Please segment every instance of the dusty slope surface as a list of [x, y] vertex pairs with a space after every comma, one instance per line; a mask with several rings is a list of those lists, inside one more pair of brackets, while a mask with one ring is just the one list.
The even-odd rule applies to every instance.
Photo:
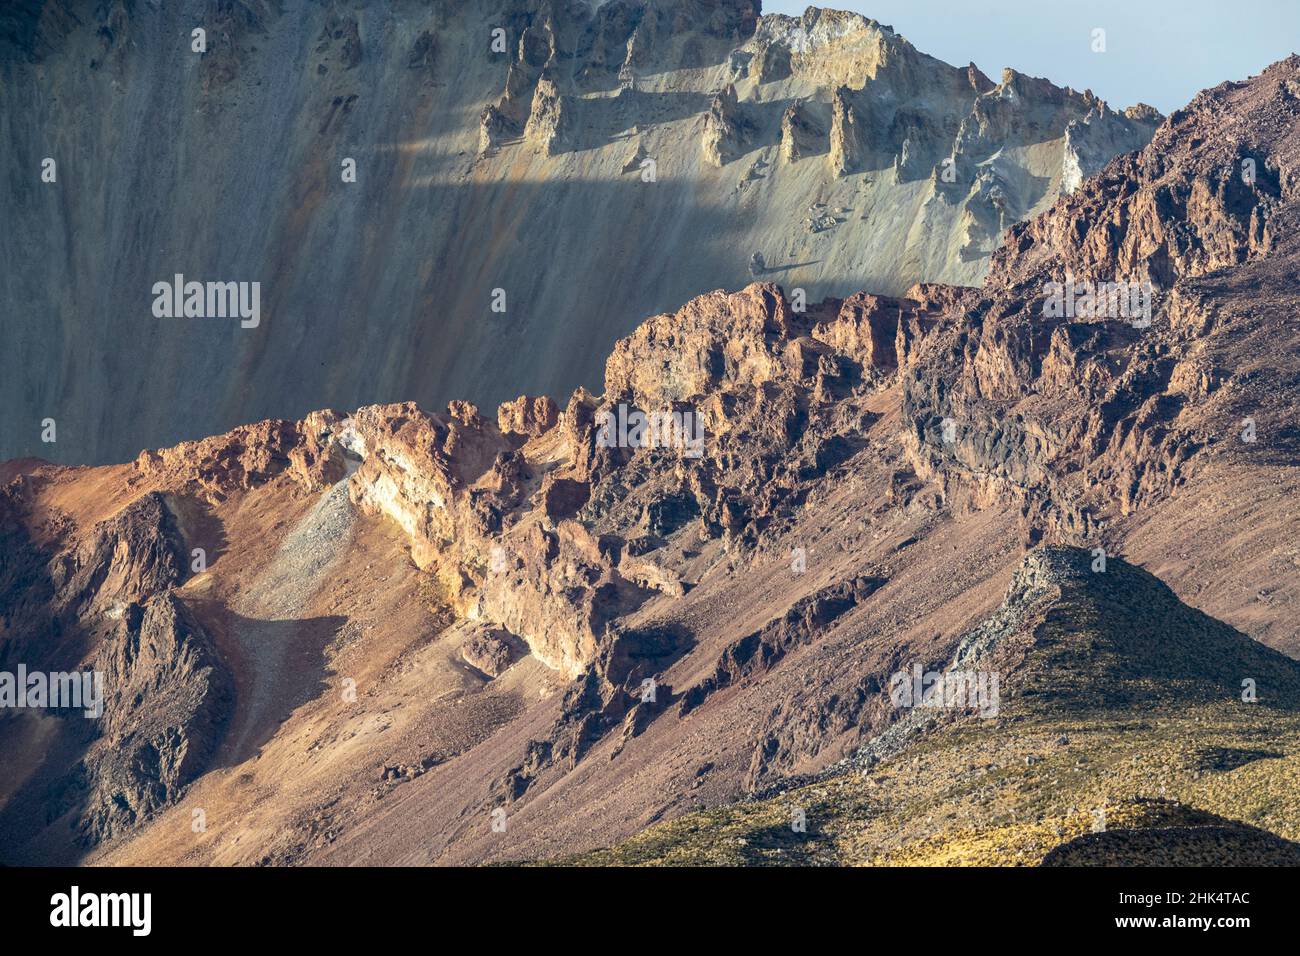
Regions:
[[[1002, 676], [993, 714], [968, 705], [944, 706], [944, 684], [871, 745], [814, 781], [794, 782], [779, 794], [662, 823], [618, 847], [565, 861], [609, 865], [1300, 865], [1300, 808], [1293, 796], [1300, 765], [1300, 664], [1185, 606], [1150, 574], [1115, 559], [1098, 572], [1089, 551], [1044, 547], [1027, 554], [998, 610], [964, 637], [945, 675], [985, 671]], [[1248, 679], [1259, 692], [1255, 699], [1242, 692]]]
[[[844, 840], [816, 859], [1010, 862], [1151, 851], [1143, 837], [1068, 843], [1085, 819], [1064, 811], [1110, 799], [1125, 829], [1199, 830], [1177, 844], [1187, 856], [1228, 843], [1276, 860], [1297, 836], [1289, 776], [1294, 747], [1297, 432], [1290, 416], [1300, 394], [1294, 319], [1300, 57], [1207, 92], [1164, 124], [1151, 148], [1115, 162], [1031, 223], [1013, 229], [982, 288], [917, 285], [899, 299], [860, 294], [799, 309], [777, 284], [707, 294], [645, 322], [609, 355], [601, 397], [579, 388], [564, 405], [525, 395], [487, 416], [464, 401], [432, 414], [409, 402], [258, 424], [109, 467], [74, 469], [25, 460], [5, 466], [0, 664], [86, 665], [138, 640], [144, 620], [175, 621], [124, 685], [108, 723], [51, 715], [0, 718], [0, 748], [26, 776], [0, 810], [4, 858], [183, 863], [442, 863], [555, 858], [607, 846], [698, 809], [697, 829], [750, 811], [718, 808], [822, 775], [841, 761], [890, 756], [879, 782], [903, 818], [926, 805], [940, 832], [913, 829], [905, 846], [852, 835], [873, 819], [853, 777], [835, 777], [849, 802], [809, 821], [847, 820]], [[972, 648], [1007, 652], [987, 668], [1007, 675], [1008, 716], [914, 738], [890, 691], [893, 674], [971, 660]], [[1045, 311], [1046, 285], [1068, 272], [1081, 278], [1151, 282], [1151, 321]], [[1003, 793], [997, 774], [973, 791], [940, 787], [958, 764], [926, 756], [940, 750], [977, 767], [1003, 751], [1031, 759]], [[1003, 819], [967, 807], [986, 798], [1040, 814], [1012, 843], [997, 836]], [[1157, 756], [1120, 777], [1122, 730], [1134, 726]], [[628, 410], [677, 413], [642, 442]], [[183, 674], [181, 700], [128, 691], [169, 685], [168, 673]], [[116, 749], [167, 757], [125, 767], [102, 756]], [[1153, 773], [1179, 805], [1144, 803]], [[1089, 740], [1084, 753], [1051, 756], [1060, 737]], [[643, 844], [622, 859], [677, 859]], [[1034, 591], [1043, 559], [1047, 601], [1013, 599]], [[1250, 678], [1259, 703], [1224, 696]], [[1007, 624], [1007, 592], [1029, 626]], [[1027, 711], [1025, 681], [1037, 674], [1041, 691]], [[1022, 776], [1043, 799], [1015, 797]], [[769, 828], [791, 808], [768, 802]]]
[[[1139, 107], [1121, 115], [1090, 96], [1009, 71], [998, 82], [926, 56], [888, 28], [856, 15], [811, 10], [801, 19], [759, 16], [756, 0], [621, 0], [597, 6], [560, 0], [499, 0], [493, 3], [228, 0], [140, 3], [49, 0], [0, 12], [0, 128], [7, 227], [0, 236], [0, 305], [7, 347], [0, 356], [0, 459], [32, 454], [72, 464], [130, 460], [139, 449], [204, 437], [262, 417], [300, 417], [312, 409], [411, 400], [432, 408], [462, 398], [490, 407], [521, 392], [555, 395], [598, 384], [604, 355], [643, 318], [715, 288], [738, 289], [751, 280], [751, 255], [760, 253], [772, 278], [817, 300], [862, 289], [899, 295], [916, 280], [978, 283], [1005, 227], [1042, 209], [1113, 155], [1145, 144], [1159, 116]], [[153, 286], [180, 274], [190, 281], [260, 282], [260, 324], [246, 330], [233, 318], [155, 318]], [[192, 51], [191, 30], [207, 29], [206, 53]], [[57, 442], [42, 443], [44, 419], [57, 421]], [[55, 182], [41, 181], [44, 159], [55, 160]], [[344, 160], [355, 160], [355, 182], [344, 182]]]

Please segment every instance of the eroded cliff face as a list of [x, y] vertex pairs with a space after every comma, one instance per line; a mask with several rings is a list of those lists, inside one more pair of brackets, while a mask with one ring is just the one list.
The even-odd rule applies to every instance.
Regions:
[[[48, 674], [45, 698], [14, 710], [15, 701], [6, 701], [3, 734], [12, 773], [0, 819], [6, 861], [67, 863], [104, 840], [127, 833], [175, 800], [210, 766], [235, 705], [230, 668], [192, 613], [174, 594], [189, 572], [176, 517], [164, 494], [149, 492], [82, 532], [63, 515], [29, 528], [24, 477], [7, 487], [1, 506], [5, 550], [0, 566], [4, 595], [0, 629], [0, 671]], [[55, 699], [55, 684], [68, 694], [69, 681], [80, 685], [75, 707], [66, 697]]]
[[[486, 581], [472, 612], [524, 637], [543, 659], [578, 673], [597, 659], [603, 638], [596, 594], [619, 595], [607, 618], [628, 614], [646, 594], [622, 583], [673, 593], [675, 575], [628, 563], [628, 549], [655, 555], [659, 537], [686, 523], [742, 552], [776, 538], [811, 484], [860, 451], [876, 391], [896, 390], [901, 399], [899, 438], [918, 487], [931, 482], [943, 507], [958, 509], [1010, 508], [1019, 512], [1025, 544], [1048, 540], [1118, 548], [1120, 523], [1142, 507], [1166, 501], [1207, 467], [1240, 463], [1259, 451], [1282, 461], [1297, 452], [1282, 398], [1297, 388], [1290, 364], [1272, 370], [1273, 395], [1256, 385], [1257, 366], [1244, 356], [1293, 352], [1293, 335], [1275, 323], [1293, 293], [1281, 291], [1293, 258], [1295, 62], [1286, 60], [1249, 84], [1228, 85], [1205, 94], [1165, 125], [1150, 148], [1117, 161], [1043, 216], [1015, 229], [981, 290], [918, 285], [899, 299], [861, 294], [796, 311], [781, 288], [767, 283], [698, 298], [673, 314], [652, 318], [616, 346], [607, 363], [603, 397], [577, 393], [551, 429], [510, 440], [463, 406], [455, 406], [437, 445], [466, 465], [439, 464], [449, 481], [415, 500], [432, 501], [445, 526], [415, 535], [433, 554], [456, 555], [444, 578], [452, 590]], [[708, 436], [698, 460], [676, 451], [600, 448], [597, 421], [620, 408], [697, 412]], [[1048, 306], [1053, 282], [1133, 282], [1150, 287], [1146, 315], [1057, 314]], [[1221, 294], [1207, 315], [1205, 277], [1220, 284], [1259, 280], [1280, 297], [1266, 306]], [[582, 593], [583, 625], [554, 627], [540, 595]], [[481, 567], [498, 537], [522, 573], [493, 582]], [[417, 527], [402, 494], [381, 493], [380, 509], [397, 510], [404, 527]], [[580, 576], [545, 583], [538, 567], [581, 568]], [[532, 400], [522, 399], [497, 417], [512, 420]], [[420, 471], [406, 455], [395, 468], [404, 477]], [[1269, 432], [1268, 448], [1253, 448], [1259, 427]], [[1250, 270], [1251, 280], [1228, 278], [1235, 269]]]
[[[1211, 89], [1164, 123], [1147, 150], [1114, 161], [1029, 223], [1012, 228], [980, 288], [918, 282], [894, 297], [862, 291], [815, 300], [767, 280], [705, 294], [644, 321], [607, 354], [600, 394], [578, 387], [561, 401], [527, 392], [487, 413], [461, 399], [434, 413], [411, 401], [265, 421], [138, 456], [128, 465], [75, 469], [29, 460], [1, 465], [0, 660], [66, 668], [93, 663], [113, 679], [104, 723], [6, 719], [0, 741], [17, 768], [0, 816], [28, 859], [52, 852], [115, 862], [449, 862], [543, 856], [617, 840], [663, 817], [731, 801], [851, 755], [898, 719], [886, 686], [900, 668], [951, 661], [973, 626], [996, 615], [1008, 582], [1050, 570], [1023, 556], [1037, 544], [1068, 545], [1072, 581], [1099, 547], [1157, 573], [1183, 602], [1296, 657], [1298, 438], [1291, 411], [1300, 393], [1294, 320], [1300, 59], [1289, 58], [1250, 81]], [[1053, 282], [1149, 283], [1149, 314], [1116, 315], [1051, 306]], [[720, 97], [716, 132], [746, 131], [744, 81]], [[749, 63], [761, 76], [783, 77], [786, 57], [760, 50]], [[545, 30], [525, 54], [541, 70], [551, 59]], [[509, 812], [511, 843], [495, 839], [489, 813]], [[192, 810], [211, 810], [209, 835], [189, 837]], [[993, 127], [1004, 115], [994, 100], [975, 108]], [[1006, 88], [1030, 97], [1034, 85], [1012, 76]], [[611, 52], [604, 69], [628, 73]]]
[[[1092, 535], [1098, 523], [1174, 493], [1209, 461], [1240, 461], [1260, 454], [1286, 461], [1297, 449], [1282, 396], [1292, 394], [1295, 382], [1293, 330], [1279, 319], [1292, 304], [1295, 248], [1297, 61], [1291, 57], [1248, 83], [1226, 84], [1202, 94], [1166, 122], [1148, 148], [1119, 158], [1043, 216], [1011, 229], [980, 294], [962, 302], [962, 320], [924, 349], [902, 384], [918, 466], [931, 475], [961, 475], [983, 488], [1011, 489], [1050, 504], [1049, 525]], [[1053, 287], [1119, 282], [1151, 299], [1145, 315], [1126, 315], [1111, 303], [1064, 316], [1050, 304]], [[1277, 356], [1269, 388], [1259, 387], [1260, 366], [1250, 357]], [[1268, 448], [1254, 447], [1259, 426], [1269, 430]], [[941, 424], [952, 423], [946, 441]]]
[[[314, 408], [412, 400], [431, 408], [459, 398], [490, 407], [517, 394], [566, 394], [578, 384], [598, 388], [603, 356], [642, 319], [714, 288], [743, 288], [757, 252], [768, 277], [815, 300], [861, 291], [897, 295], [917, 281], [977, 284], [1005, 227], [1039, 211], [1113, 155], [1145, 144], [1158, 118], [1149, 111], [1114, 112], [1093, 98], [1009, 71], [999, 83], [924, 55], [887, 27], [860, 16], [813, 9], [800, 18], [761, 16], [756, 1], [633, 0], [602, 4], [525, 0], [487, 4], [210, 2], [138, 4], [53, 0], [12, 8], [0, 23], [0, 90], [8, 221], [0, 251], [10, 265], [0, 288], [8, 345], [0, 366], [1, 458], [32, 454], [70, 463], [130, 460], [139, 449], [205, 437], [260, 418], [300, 418]], [[189, 282], [261, 282], [258, 326], [231, 319], [154, 318], [152, 288], [180, 274]], [[56, 419], [58, 442], [41, 442], [44, 419]], [[194, 28], [206, 29], [206, 52], [192, 50]], [[55, 162], [53, 183], [41, 181], [45, 158]]]

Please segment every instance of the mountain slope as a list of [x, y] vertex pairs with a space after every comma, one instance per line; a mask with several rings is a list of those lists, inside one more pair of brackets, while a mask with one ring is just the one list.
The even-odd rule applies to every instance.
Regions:
[[[0, 459], [30, 454], [71, 464], [130, 460], [138, 450], [208, 436], [260, 418], [300, 418], [313, 409], [412, 400], [431, 408], [463, 398], [491, 407], [518, 394], [566, 394], [579, 384], [597, 387], [604, 354], [643, 318], [716, 288], [740, 289], [758, 252], [770, 277], [814, 301], [863, 289], [899, 295], [915, 281], [979, 282], [1006, 226], [1039, 211], [1114, 154], [1145, 144], [1159, 117], [1147, 108], [1117, 114], [1095, 98], [1008, 70], [998, 82], [925, 56], [888, 28], [860, 16], [812, 9], [800, 19], [758, 16], [758, 2], [507, 0], [490, 4], [276, 0], [197, 0], [162, 4], [53, 0], [12, 9], [0, 22], [0, 124], [8, 228], [0, 238], [0, 304], [8, 346], [0, 360]], [[258, 325], [243, 329], [237, 319], [155, 318], [153, 286], [180, 274], [187, 281], [260, 283]], [[191, 30], [206, 28], [206, 53], [193, 52]], [[57, 421], [57, 442], [44, 443], [45, 418]], [[55, 182], [41, 181], [44, 159], [55, 160]]]
[[[1299, 57], [1246, 82], [1208, 90], [1157, 132], [1157, 147], [1116, 161], [1028, 225], [1014, 229], [981, 288], [918, 284], [896, 299], [862, 293], [799, 307], [774, 283], [706, 294], [644, 322], [608, 355], [602, 396], [518, 397], [488, 414], [461, 400], [434, 414], [410, 402], [259, 423], [106, 467], [72, 468], [25, 460], [3, 466], [0, 665], [86, 666], [134, 639], [151, 608], [179, 607], [196, 653], [147, 658], [141, 677], [194, 661], [191, 703], [234, 694], [226, 725], [206, 722], [207, 708], [122, 694], [112, 723], [30, 714], [0, 718], [0, 748], [21, 771], [0, 812], [6, 861], [51, 858], [110, 863], [438, 863], [546, 860], [612, 846], [618, 859], [672, 860], [706, 845], [702, 859], [728, 855], [727, 828], [754, 822], [793, 854], [788, 804], [745, 799], [799, 786], [830, 804], [804, 807], [814, 839], [803, 859], [888, 862], [999, 862], [1151, 851], [1146, 837], [1083, 839], [1087, 809], [1109, 808], [1127, 830], [1177, 829], [1186, 854], [1231, 843], [1276, 860], [1296, 837], [1293, 789], [1297, 452], [1289, 411], [1297, 401], [1293, 274]], [[102, 828], [94, 799], [61, 800], [39, 784], [77, 769], [78, 795], [113, 793], [116, 765], [97, 759], [134, 727], [197, 742], [195, 758], [122, 827]], [[963, 669], [1005, 674], [1007, 694], [995, 716], [916, 729], [893, 697], [895, 674], [937, 671], [956, 659]], [[1068, 271], [1081, 278], [1152, 281], [1152, 320], [1049, 314], [1046, 291]], [[668, 415], [643, 443], [626, 418], [635, 410]], [[878, 788], [830, 768], [870, 758]], [[1252, 183], [1221, 162], [1245, 149], [1258, 162]]]
[[[933, 704], [910, 711], [889, 732], [815, 781], [784, 787], [779, 795], [692, 815], [655, 827], [611, 849], [567, 860], [571, 863], [636, 865], [799, 864], [939, 865], [1297, 865], [1300, 861], [1300, 810], [1290, 796], [1300, 769], [1300, 664], [1185, 606], [1151, 575], [1115, 559], [1097, 573], [1086, 550], [1045, 548], [1027, 554], [997, 611], [963, 638], [946, 674], [985, 668], [1003, 676], [996, 716]], [[1244, 701], [1242, 681], [1255, 681], [1258, 700]]]

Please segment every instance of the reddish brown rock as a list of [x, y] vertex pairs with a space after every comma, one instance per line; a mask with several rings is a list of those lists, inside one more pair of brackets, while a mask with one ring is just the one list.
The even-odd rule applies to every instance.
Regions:
[[462, 646], [461, 655], [467, 663], [491, 678], [496, 678], [503, 673], [526, 652], [526, 647], [516, 638], [504, 631], [497, 629], [486, 629], [475, 632]]
[[547, 396], [533, 397], [522, 395], [513, 401], [504, 403], [498, 407], [498, 426], [503, 433], [534, 437], [540, 436], [555, 426], [559, 418], [559, 410], [554, 400]]
[[588, 500], [590, 493], [589, 485], [585, 482], [548, 475], [543, 482], [541, 493], [542, 510], [553, 523], [573, 516]]

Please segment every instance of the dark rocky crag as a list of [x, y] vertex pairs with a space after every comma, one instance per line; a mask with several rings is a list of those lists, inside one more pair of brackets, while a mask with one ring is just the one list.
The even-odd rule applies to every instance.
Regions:
[[[18, 752], [34, 748], [41, 768], [9, 800], [0, 816], [6, 862], [65, 862], [72, 847], [86, 848], [131, 829], [178, 799], [187, 785], [208, 769], [235, 703], [228, 667], [200, 625], [173, 593], [185, 576], [187, 564], [176, 522], [162, 494], [149, 493], [97, 525], [83, 538], [67, 529], [43, 546], [33, 543], [23, 530], [21, 478], [7, 490], [0, 508], [5, 512], [5, 546], [0, 561], [4, 613], [0, 644], [0, 669], [13, 673], [21, 662], [28, 671], [94, 673], [102, 683], [101, 714], [87, 720], [81, 710], [54, 710], [44, 714], [6, 713], [6, 742]], [[31, 829], [31, 818], [43, 820], [46, 832]]]

